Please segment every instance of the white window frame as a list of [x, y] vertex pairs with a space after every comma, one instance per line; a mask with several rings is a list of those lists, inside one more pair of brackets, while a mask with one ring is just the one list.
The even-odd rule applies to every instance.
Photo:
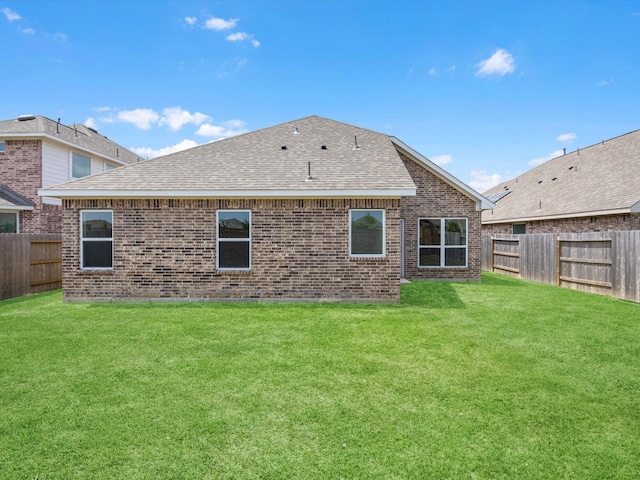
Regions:
[[[73, 179], [84, 178], [91, 175], [93, 170], [92, 168], [92, 164], [93, 162], [91, 158], [83, 154], [76, 152], [70, 152], [69, 169], [69, 178]], [[89, 174], [85, 176], [81, 177], [77, 177], [73, 175], [74, 157], [74, 155], [76, 155], [83, 158], [84, 159], [88, 159], [89, 161]]]
[[[81, 270], [113, 270], [114, 260], [113, 256], [114, 254], [114, 243], [113, 230], [114, 226], [113, 215], [113, 210], [101, 209], [90, 210], [80, 210], [80, 233], [79, 231], [80, 239], [80, 266]], [[83, 218], [85, 213], [111, 213], [112, 236], [109, 238], [83, 238]], [[111, 267], [88, 267], [84, 266], [84, 242], [111, 242], [112, 246], [111, 250], [112, 254], [111, 263]]]
[[[417, 262], [418, 268], [439, 269], [455, 269], [468, 268], [469, 246], [469, 223], [468, 218], [460, 217], [423, 217], [418, 219], [418, 239], [417, 237], [418, 249]], [[422, 245], [420, 242], [420, 223], [424, 220], [440, 220], [440, 245]], [[464, 221], [466, 234], [465, 239], [465, 245], [446, 245], [445, 237], [446, 233], [446, 222], [451, 220]], [[440, 264], [436, 266], [434, 265], [420, 265], [420, 253], [423, 248], [436, 248], [440, 249]], [[465, 253], [465, 261], [464, 265], [445, 265], [446, 251], [449, 249], [464, 249]]]
[[[384, 258], [386, 255], [386, 209], [368, 209], [364, 208], [362, 209], [353, 209], [349, 210], [348, 221], [349, 230], [348, 235], [349, 235], [348, 242], [348, 249], [349, 257], [354, 258]], [[352, 216], [353, 212], [382, 212], [382, 252], [378, 254], [356, 254], [352, 253]]]
[[[216, 211], [216, 270], [223, 271], [250, 271], [252, 268], [252, 214], [251, 210], [243, 209], [225, 209]], [[220, 224], [220, 213], [248, 213], [249, 223], [249, 234], [248, 238], [220, 238], [219, 226]], [[248, 242], [249, 251], [248, 256], [249, 258], [248, 267], [235, 268], [223, 267], [220, 266], [220, 243], [224, 243], [227, 242]]]
[[11, 210], [7, 211], [8, 210], [0, 210], [0, 213], [7, 214], [14, 214], [16, 218], [16, 232], [14, 233], [20, 233], [20, 218], [19, 211], [15, 211]]

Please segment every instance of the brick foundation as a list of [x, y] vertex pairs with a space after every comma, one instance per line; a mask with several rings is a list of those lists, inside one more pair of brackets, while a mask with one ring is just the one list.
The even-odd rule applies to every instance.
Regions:
[[[619, 215], [608, 215], [537, 221], [517, 222], [526, 224], [526, 233], [579, 233], [598, 232], [614, 230], [617, 231], [636, 230], [640, 230], [640, 215], [636, 214], [623, 214]], [[501, 223], [499, 224], [486, 224], [482, 226], [483, 233], [492, 234], [512, 234], [512, 223]]]

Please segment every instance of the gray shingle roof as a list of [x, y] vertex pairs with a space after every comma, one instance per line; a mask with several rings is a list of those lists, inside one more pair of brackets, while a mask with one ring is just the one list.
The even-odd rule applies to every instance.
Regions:
[[21, 210], [28, 209], [32, 209], [35, 205], [34, 203], [25, 197], [18, 193], [14, 191], [5, 185], [0, 185], [0, 208]]
[[[257, 196], [261, 191], [265, 196], [292, 195], [329, 195], [333, 192], [351, 192], [395, 196], [415, 194], [415, 186], [389, 136], [343, 123], [316, 116], [305, 118], [208, 144], [89, 177], [68, 182], [48, 189], [48, 196], [101, 196], [207, 196], [227, 195], [238, 196], [248, 192]], [[312, 181], [306, 181], [310, 162]]]
[[640, 129], [629, 133], [565, 155], [552, 159], [514, 179], [503, 183], [485, 192], [485, 197], [508, 189], [511, 193], [496, 201], [495, 210], [483, 212], [483, 223], [493, 223], [520, 220], [596, 215], [616, 212], [620, 213], [632, 211], [640, 207]]
[[0, 121], [0, 138], [16, 138], [33, 136], [34, 137], [42, 136], [73, 145], [82, 150], [94, 153], [120, 163], [127, 164], [142, 161], [141, 157], [84, 125], [78, 124], [67, 126], [43, 116], [32, 116], [27, 120], [13, 119]]

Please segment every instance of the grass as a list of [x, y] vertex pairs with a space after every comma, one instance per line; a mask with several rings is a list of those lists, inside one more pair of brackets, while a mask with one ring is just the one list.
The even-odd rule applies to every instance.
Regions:
[[487, 274], [481, 284], [417, 283], [403, 286], [401, 305], [270, 304], [62, 304], [59, 291], [0, 302], [0, 478], [15, 479], [259, 479], [315, 478], [348, 479], [577, 478], [610, 479], [639, 478], [640, 469], [640, 305]]

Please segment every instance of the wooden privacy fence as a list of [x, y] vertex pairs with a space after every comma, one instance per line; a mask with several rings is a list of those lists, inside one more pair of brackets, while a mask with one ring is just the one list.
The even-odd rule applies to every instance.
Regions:
[[608, 295], [618, 298], [640, 303], [640, 231], [610, 231], [598, 233], [558, 234], [493, 235], [483, 234], [482, 239], [482, 268], [489, 271], [501, 273], [529, 280], [595, 293]]
[[61, 288], [62, 282], [62, 241], [60, 235], [10, 234], [0, 234], [0, 300], [22, 296], [31, 293], [36, 293]]

